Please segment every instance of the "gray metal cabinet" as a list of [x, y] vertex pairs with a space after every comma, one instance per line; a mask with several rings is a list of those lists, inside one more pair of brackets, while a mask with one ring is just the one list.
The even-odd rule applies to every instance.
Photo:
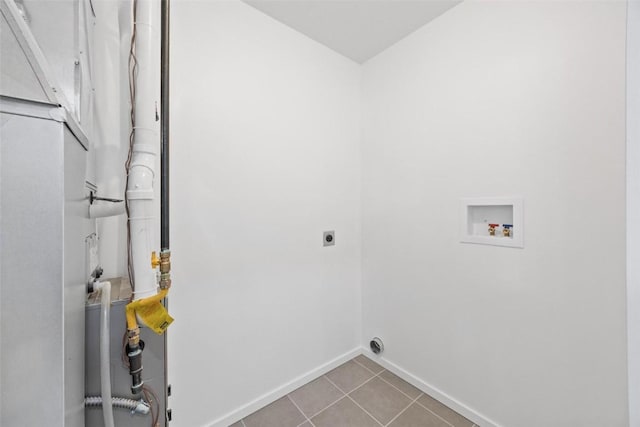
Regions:
[[81, 141], [85, 137], [71, 131], [66, 122], [64, 109], [51, 105], [0, 97], [0, 423], [3, 427], [38, 426], [63, 426], [72, 427], [84, 425], [84, 313], [86, 289], [85, 238], [93, 232], [88, 215], [89, 199], [85, 182], [87, 151]]

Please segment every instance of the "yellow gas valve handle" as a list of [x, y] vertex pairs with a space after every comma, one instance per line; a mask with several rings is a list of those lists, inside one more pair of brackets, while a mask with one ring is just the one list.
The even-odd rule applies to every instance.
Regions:
[[156, 253], [154, 250], [151, 255], [151, 264], [152, 268], [155, 268], [159, 266], [161, 261], [160, 262], [160, 258], [158, 258]]

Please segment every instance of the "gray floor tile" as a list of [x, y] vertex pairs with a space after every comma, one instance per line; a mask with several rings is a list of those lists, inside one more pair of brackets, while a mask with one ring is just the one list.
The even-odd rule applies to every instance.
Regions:
[[241, 421], [239, 421], [235, 423], [228, 427], [245, 427], [243, 426]]
[[380, 422], [385, 425], [390, 421], [411, 403], [410, 399], [392, 386], [378, 378], [374, 378], [350, 394], [350, 395], [359, 405], [376, 418]]
[[385, 371], [380, 374], [380, 378], [381, 378], [388, 382], [413, 399], [417, 398], [421, 393], [421, 391], [412, 385], [400, 378], [394, 374], [388, 371]]
[[388, 426], [391, 427], [449, 427], [451, 426], [419, 405], [414, 403]]
[[326, 377], [330, 379], [339, 389], [347, 393], [355, 389], [373, 376], [371, 372], [360, 365], [352, 361], [349, 361], [326, 374]]
[[308, 421], [306, 422], [299, 426], [302, 427], [312, 427], [311, 423], [309, 423]]
[[379, 427], [379, 424], [354, 403], [347, 397], [344, 398], [311, 419], [312, 423], [317, 427]]
[[291, 398], [302, 411], [309, 417], [314, 415], [334, 402], [344, 395], [324, 377], [320, 377], [289, 394]]
[[244, 419], [245, 427], [296, 427], [300, 424], [305, 421], [305, 417], [295, 406], [287, 396], [286, 396], [250, 415]]
[[363, 355], [360, 355], [353, 359], [362, 365], [376, 374], [377, 374], [384, 370], [384, 368], [377, 363], [373, 361], [367, 357]]
[[474, 424], [469, 420], [426, 394], [419, 398], [417, 402], [435, 413], [456, 427], [470, 427]]

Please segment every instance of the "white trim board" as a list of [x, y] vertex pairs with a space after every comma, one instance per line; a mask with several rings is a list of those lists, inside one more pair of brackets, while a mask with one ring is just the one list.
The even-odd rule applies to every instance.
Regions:
[[469, 407], [442, 391], [385, 358], [376, 356], [364, 346], [361, 353], [366, 357], [382, 366], [386, 369], [419, 389], [438, 401], [462, 415], [477, 424], [484, 427], [501, 427], [499, 424], [480, 413]]
[[227, 427], [236, 422], [269, 404], [285, 396], [291, 392], [337, 367], [362, 353], [362, 349], [359, 346], [326, 363], [317, 367], [278, 387], [268, 392], [248, 403], [228, 413], [208, 424], [208, 427]]
[[640, 254], [640, 2], [630, 0], [627, 4], [627, 68], [626, 72], [627, 82], [627, 110], [626, 114], [627, 140], [626, 178], [627, 182], [627, 216], [626, 220], [627, 232], [627, 321], [628, 359], [628, 383], [629, 427], [640, 427], [640, 265], [638, 261]]

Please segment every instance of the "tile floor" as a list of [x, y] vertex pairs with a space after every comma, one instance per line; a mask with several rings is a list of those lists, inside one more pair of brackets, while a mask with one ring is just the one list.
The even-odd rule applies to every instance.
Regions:
[[381, 426], [398, 427], [476, 427], [474, 423], [445, 406], [364, 356], [360, 355], [269, 405], [253, 413], [230, 427], [377, 427]]

